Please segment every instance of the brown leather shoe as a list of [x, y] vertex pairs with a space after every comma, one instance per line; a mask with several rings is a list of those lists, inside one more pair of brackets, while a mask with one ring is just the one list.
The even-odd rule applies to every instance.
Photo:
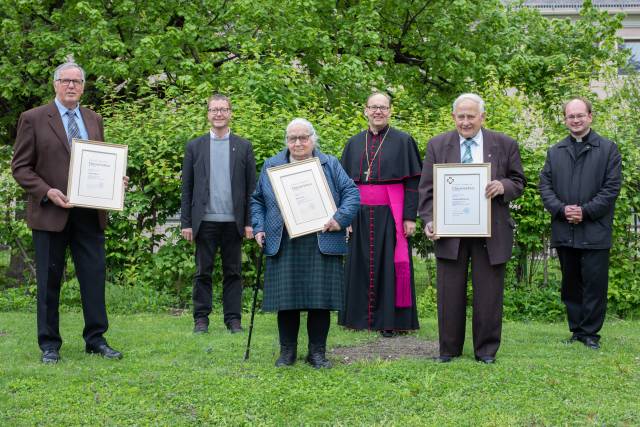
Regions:
[[242, 332], [243, 330], [240, 319], [231, 319], [230, 321], [226, 323], [226, 326], [229, 331], [233, 334]]
[[208, 318], [198, 318], [196, 319], [195, 319], [193, 332], [196, 333], [208, 333], [208, 327], [209, 321], [208, 323]]

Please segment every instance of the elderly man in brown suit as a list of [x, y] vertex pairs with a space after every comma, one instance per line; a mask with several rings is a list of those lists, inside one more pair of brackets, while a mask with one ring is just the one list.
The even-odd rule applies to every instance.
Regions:
[[[509, 203], [521, 195], [525, 185], [525, 178], [516, 141], [505, 135], [482, 128], [484, 115], [484, 101], [476, 94], [462, 94], [454, 101], [452, 115], [457, 129], [437, 136], [428, 142], [419, 189], [419, 214], [425, 224], [425, 233], [429, 239], [434, 240], [437, 269], [437, 295], [440, 355], [436, 360], [440, 362], [448, 362], [462, 354], [465, 334], [466, 312], [466, 287], [470, 260], [473, 291], [473, 340], [475, 359], [484, 363], [494, 363], [497, 351], [500, 345], [505, 266], [512, 253], [514, 222], [509, 213]], [[485, 196], [491, 200], [491, 238], [439, 238], [433, 231], [433, 165], [443, 163], [491, 163], [491, 179], [485, 190]]]
[[70, 248], [80, 288], [85, 326], [83, 332], [87, 353], [96, 353], [111, 359], [120, 359], [123, 354], [109, 347], [103, 335], [109, 329], [105, 304], [105, 264], [104, 229], [106, 225], [106, 211], [71, 207], [65, 194], [69, 169], [71, 140], [75, 138], [103, 141], [104, 137], [102, 118], [94, 112], [78, 104], [84, 89], [85, 74], [82, 68], [74, 63], [64, 63], [55, 70], [53, 84], [56, 96], [53, 102], [22, 113], [19, 120], [12, 164], [13, 176], [28, 194], [27, 222], [32, 231], [35, 250], [37, 283], [37, 319], [38, 341], [41, 350], [43, 363], [56, 363], [60, 357], [59, 352], [62, 342], [59, 330], [59, 299], [62, 275], [64, 270], [66, 248]]

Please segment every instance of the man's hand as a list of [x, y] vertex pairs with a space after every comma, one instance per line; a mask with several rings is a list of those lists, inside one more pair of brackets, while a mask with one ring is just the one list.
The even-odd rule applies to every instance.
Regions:
[[256, 233], [254, 238], [260, 247], [263, 248], [265, 236], [265, 233], [263, 232], [260, 232]]
[[190, 242], [194, 241], [193, 240], [193, 233], [192, 228], [186, 228], [181, 230], [181, 234], [183, 238]]
[[405, 238], [411, 237], [415, 234], [416, 226], [416, 221], [404, 220], [403, 223], [403, 229]]
[[243, 236], [247, 239], [252, 239], [254, 238], [253, 229], [251, 226], [245, 226], [244, 229], [245, 236]]
[[47, 191], [46, 195], [49, 200], [56, 205], [62, 208], [68, 209], [73, 207], [68, 203], [68, 199], [59, 189], [52, 188]]
[[352, 227], [350, 224], [349, 226], [347, 226], [345, 230], [346, 234], [346, 239], [348, 240], [353, 232]]
[[576, 224], [580, 223], [583, 219], [583, 215], [582, 208], [576, 205], [567, 205], [564, 209], [564, 213], [566, 218], [568, 222], [572, 224]]
[[341, 227], [339, 223], [333, 218], [331, 218], [323, 227], [323, 233], [329, 231], [340, 231]]
[[424, 231], [427, 238], [433, 241], [439, 239], [439, 237], [435, 235], [434, 231], [433, 230], [433, 225], [432, 220], [425, 225]]
[[504, 193], [504, 187], [501, 181], [497, 180], [493, 180], [487, 184], [485, 191], [485, 194], [486, 198], [491, 199], [499, 195], [505, 194]]

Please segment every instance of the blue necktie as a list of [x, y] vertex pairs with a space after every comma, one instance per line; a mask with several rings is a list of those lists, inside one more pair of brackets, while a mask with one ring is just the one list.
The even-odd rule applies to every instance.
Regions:
[[465, 139], [465, 140], [462, 144], [464, 147], [464, 153], [463, 153], [461, 162], [464, 163], [472, 163], [473, 159], [471, 151], [471, 146], [474, 142], [473, 139]]
[[75, 118], [75, 113], [71, 110], [67, 110], [66, 114], [68, 118], [68, 142], [70, 146], [73, 138], [79, 138], [80, 134], [79, 128]]

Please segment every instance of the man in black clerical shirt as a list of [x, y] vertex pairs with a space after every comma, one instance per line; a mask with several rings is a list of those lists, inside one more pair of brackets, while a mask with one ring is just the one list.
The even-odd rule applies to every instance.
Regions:
[[540, 174], [539, 190], [545, 207], [551, 214], [552, 236], [551, 246], [556, 248], [560, 262], [562, 273], [561, 298], [566, 307], [569, 327], [572, 334], [567, 343], [579, 341], [591, 349], [599, 349], [600, 330], [604, 322], [607, 300], [609, 253], [612, 242], [612, 229], [615, 201], [621, 188], [621, 157], [615, 143], [601, 136], [591, 129], [592, 105], [587, 99], [578, 97], [570, 100], [564, 105], [564, 120], [570, 135], [550, 148], [543, 168]]

